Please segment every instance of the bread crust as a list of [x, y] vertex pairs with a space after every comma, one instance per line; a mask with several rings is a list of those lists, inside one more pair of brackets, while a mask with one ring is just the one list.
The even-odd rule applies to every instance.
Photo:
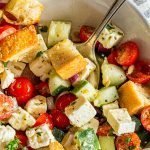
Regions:
[[31, 26], [26, 27], [8, 36], [0, 41], [0, 60], [6, 62], [10, 60], [19, 60], [23, 57], [29, 52], [35, 48], [37, 48], [39, 46], [37, 37], [35, 28], [32, 24]]

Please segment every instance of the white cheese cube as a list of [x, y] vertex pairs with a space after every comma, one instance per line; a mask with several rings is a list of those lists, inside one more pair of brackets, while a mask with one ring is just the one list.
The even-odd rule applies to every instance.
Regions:
[[11, 126], [7, 125], [8, 126], [0, 125], [0, 143], [2, 143], [6, 142], [7, 143], [14, 139], [15, 137], [16, 132], [15, 131]]
[[86, 58], [85, 59], [87, 62], [87, 64], [84, 70], [79, 73], [79, 77], [78, 78], [73, 84], [75, 85], [78, 81], [87, 79], [87, 78], [90, 74], [92, 72], [96, 69], [96, 65], [90, 60]]
[[103, 114], [106, 118], [108, 114], [108, 111], [112, 109], [116, 109], [119, 108], [118, 102], [116, 100], [115, 102], [108, 104], [102, 106], [103, 112]]
[[132, 121], [130, 116], [128, 112], [127, 113], [127, 109], [123, 108], [119, 109], [112, 109], [108, 111], [107, 120], [110, 125], [111, 125], [114, 130], [118, 135], [126, 133], [130, 133], [135, 131], [135, 122]]
[[14, 129], [23, 131], [27, 129], [28, 127], [32, 127], [35, 123], [36, 122], [34, 118], [26, 111], [20, 107], [18, 107], [18, 108], [12, 115], [9, 119], [8, 121], [9, 123]]
[[109, 49], [118, 44], [123, 37], [124, 35], [123, 31], [116, 26], [111, 24], [107, 24], [105, 28], [103, 30], [98, 39], [98, 41], [102, 44], [104, 48], [108, 48]]
[[4, 89], [8, 88], [11, 83], [14, 82], [15, 78], [14, 80], [14, 75], [9, 69], [5, 69], [5, 70], [2, 75], [1, 80], [1, 88]]
[[25, 109], [26, 109], [28, 113], [30, 113], [33, 117], [38, 118], [40, 114], [42, 114], [46, 112], [47, 111], [47, 107], [46, 98], [44, 96], [38, 95], [34, 97], [28, 101], [25, 107]]
[[96, 134], [99, 126], [99, 121], [96, 119], [94, 118], [92, 119], [87, 123], [81, 127], [81, 129], [85, 129], [92, 128]]
[[15, 62], [8, 62], [7, 67], [14, 75], [16, 77], [20, 77], [26, 65], [25, 63], [21, 62], [17, 62], [13, 61]]
[[46, 80], [47, 77], [48, 79], [48, 75], [52, 68], [51, 64], [50, 63], [46, 53], [44, 53], [39, 57], [38, 57], [30, 63], [29, 64], [30, 69], [34, 74], [35, 75], [38, 77], [39, 77], [43, 80], [42, 81]]
[[46, 51], [47, 49], [47, 47], [43, 38], [41, 34], [38, 34], [37, 36], [39, 43], [40, 46], [39, 51]]
[[80, 97], [80, 98], [76, 100], [69, 106], [65, 108], [65, 113], [69, 119], [72, 125], [77, 126], [75, 127], [80, 127], [84, 125], [90, 121], [96, 114], [96, 112], [94, 108], [89, 101], [84, 98], [85, 97]]
[[34, 149], [35, 149], [47, 146], [50, 144], [48, 143], [55, 141], [55, 139], [52, 133], [52, 132], [47, 124], [43, 124], [43, 125], [38, 126], [34, 128], [28, 129], [26, 132], [27, 137], [29, 141], [29, 146]]

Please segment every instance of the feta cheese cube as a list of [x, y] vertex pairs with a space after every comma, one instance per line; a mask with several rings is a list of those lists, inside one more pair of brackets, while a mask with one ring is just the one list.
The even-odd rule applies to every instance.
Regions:
[[45, 124], [38, 126], [27, 130], [26, 133], [27, 137], [29, 141], [29, 146], [34, 149], [36, 149], [47, 146], [50, 144], [48, 143], [55, 141], [55, 139], [53, 135], [51, 129], [50, 131], [49, 125]]
[[25, 108], [29, 114], [30, 113], [34, 118], [38, 118], [40, 114], [42, 114], [46, 112], [47, 111], [47, 107], [46, 98], [44, 96], [38, 95], [34, 97], [28, 101], [25, 107]]
[[123, 31], [120, 31], [122, 30], [117, 27], [118, 26], [113, 25], [110, 23], [111, 24], [107, 24], [105, 28], [103, 30], [98, 39], [98, 41], [102, 44], [104, 48], [108, 48], [109, 49], [118, 44], [123, 37], [124, 35]]
[[12, 115], [9, 119], [8, 121], [9, 123], [14, 129], [23, 131], [27, 129], [28, 127], [32, 127], [35, 123], [36, 122], [34, 118], [26, 111], [20, 107], [18, 107], [18, 108]]
[[106, 118], [108, 114], [108, 111], [112, 109], [116, 109], [119, 108], [118, 102], [116, 100], [115, 102], [108, 104], [102, 106], [103, 112], [103, 114]]
[[39, 57], [38, 57], [35, 59], [30, 63], [29, 64], [30, 69], [34, 74], [34, 76], [35, 74], [38, 78], [39, 76], [42, 81], [46, 80], [49, 76], [48, 75], [52, 68], [51, 64], [50, 63], [46, 53], [44, 53]]
[[8, 126], [0, 125], [0, 143], [5, 143], [6, 142], [7, 143], [14, 139], [15, 137], [16, 132], [15, 131], [11, 126], [7, 125]]
[[130, 133], [135, 131], [135, 122], [132, 121], [130, 116], [128, 112], [127, 113], [127, 109], [123, 108], [119, 109], [112, 109], [108, 111], [107, 120], [110, 125], [111, 125], [114, 130], [118, 135], [126, 133]]
[[87, 123], [81, 127], [81, 129], [85, 129], [92, 128], [96, 134], [99, 126], [99, 121], [96, 119], [94, 118], [92, 119]]
[[26, 65], [26, 64], [22, 62], [18, 62], [12, 61], [14, 62], [8, 62], [7, 67], [14, 75], [16, 77], [22, 76], [21, 75], [22, 73]]
[[1, 80], [1, 88], [4, 89], [8, 88], [11, 83], [14, 82], [14, 75], [9, 69], [5, 69], [5, 70], [2, 75]]
[[75, 127], [80, 127], [84, 125], [90, 121], [96, 114], [96, 112], [94, 108], [89, 101], [84, 98], [85, 97], [80, 97], [80, 98], [74, 101], [71, 105], [66, 107], [65, 109], [65, 113], [69, 119], [72, 125], [77, 126]]
[[37, 34], [38, 39], [39, 43], [40, 46], [39, 51], [46, 51], [47, 49], [47, 47], [43, 38], [41, 34]]

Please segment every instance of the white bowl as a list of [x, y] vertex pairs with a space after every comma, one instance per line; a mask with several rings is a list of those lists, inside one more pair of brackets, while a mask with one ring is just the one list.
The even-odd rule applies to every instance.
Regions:
[[[112, 0], [38, 0], [43, 3], [45, 8], [44, 9], [42, 16], [41, 22], [47, 23], [51, 20], [68, 20], [72, 21], [72, 29], [74, 30], [78, 30], [80, 26], [84, 24], [88, 25], [95, 26], [100, 22], [113, 2]], [[118, 26], [125, 32], [125, 36], [124, 41], [128, 40], [132, 40], [136, 41], [140, 48], [141, 55], [139, 55], [143, 58], [150, 59], [150, 29], [147, 23], [146, 22], [137, 10], [131, 3], [130, 0], [128, 0], [121, 8], [117, 14], [113, 17], [112, 22], [116, 24]]]

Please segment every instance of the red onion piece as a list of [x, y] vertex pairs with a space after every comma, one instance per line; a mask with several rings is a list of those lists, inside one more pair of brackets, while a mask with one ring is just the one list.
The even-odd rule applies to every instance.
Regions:
[[71, 83], [72, 84], [78, 80], [79, 76], [79, 74], [76, 74], [70, 78], [69, 79], [69, 80]]
[[103, 47], [103, 46], [98, 40], [95, 46], [96, 50], [98, 53], [101, 52], [107, 52], [111, 50], [108, 49]]

